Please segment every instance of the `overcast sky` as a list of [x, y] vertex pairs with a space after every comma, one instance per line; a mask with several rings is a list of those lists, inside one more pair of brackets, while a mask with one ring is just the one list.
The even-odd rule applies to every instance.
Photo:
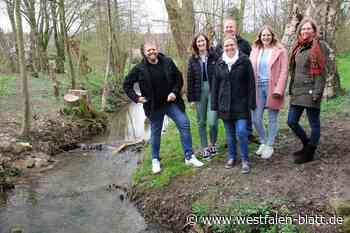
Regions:
[[9, 31], [11, 30], [11, 26], [6, 13], [5, 6], [4, 7], [5, 3], [2, 1], [0, 1], [0, 28], [5, 31]]
[[[143, 1], [143, 3], [140, 7], [142, 11], [146, 13], [148, 17], [147, 21], [150, 23], [151, 27], [151, 32], [162, 32], [166, 31], [167, 25], [162, 22], [163, 21], [167, 19], [167, 16], [163, 0], [146, 0], [148, 1]], [[0, 28], [4, 31], [9, 32], [7, 31], [11, 31], [11, 27], [6, 11], [5, 5], [3, 1], [0, 1]], [[25, 31], [29, 31], [28, 25], [26, 24], [25, 20], [23, 20], [24, 28]], [[147, 30], [147, 23], [146, 22], [145, 27], [143, 30]]]

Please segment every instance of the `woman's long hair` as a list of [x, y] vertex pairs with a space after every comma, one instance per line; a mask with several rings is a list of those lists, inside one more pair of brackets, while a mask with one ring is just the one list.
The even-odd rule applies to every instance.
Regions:
[[262, 48], [263, 46], [262, 40], [261, 39], [262, 33], [265, 29], [269, 31], [271, 33], [272, 37], [271, 46], [275, 46], [278, 42], [277, 37], [276, 39], [276, 35], [272, 28], [268, 25], [264, 25], [260, 30], [257, 35], [257, 37], [253, 44], [255, 47]]
[[[315, 77], [319, 75], [323, 72], [324, 69], [326, 64], [326, 60], [325, 56], [322, 51], [321, 48], [319, 40], [319, 30], [315, 21], [310, 18], [306, 18], [304, 19], [303, 19], [298, 27], [297, 32], [297, 37], [292, 49], [292, 54], [290, 60], [290, 68], [294, 70], [295, 64], [295, 59], [296, 55], [302, 47], [310, 47], [308, 54], [310, 62], [309, 75], [310, 73], [311, 77]], [[306, 23], [310, 23], [313, 29], [315, 34], [314, 37], [305, 39], [301, 37], [301, 29]]]
[[201, 33], [197, 33], [194, 37], [192, 41], [192, 49], [193, 55], [194, 55], [198, 56], [199, 54], [199, 50], [196, 43], [198, 38], [201, 36], [203, 36], [205, 38], [206, 42], [206, 46], [207, 50], [209, 50], [209, 46], [210, 42], [208, 38], [205, 34], [200, 32]]

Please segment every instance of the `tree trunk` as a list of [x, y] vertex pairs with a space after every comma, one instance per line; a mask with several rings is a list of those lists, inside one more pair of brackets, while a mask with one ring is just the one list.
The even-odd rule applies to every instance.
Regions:
[[71, 80], [72, 89], [76, 89], [76, 79], [75, 72], [72, 59], [72, 55], [70, 49], [68, 35], [66, 27], [65, 17], [65, 13], [64, 0], [59, 0], [59, 4], [60, 20], [60, 25], [63, 35], [66, 52], [67, 57], [68, 61], [69, 68]]
[[106, 50], [107, 45], [108, 41], [108, 35], [106, 38], [106, 34], [109, 32], [106, 32], [106, 22], [103, 16], [104, 14], [104, 10], [103, 12], [104, 7], [103, 0], [96, 0], [96, 28], [97, 36], [96, 38], [97, 46]]
[[[294, 3], [290, 21], [290, 23], [286, 26], [284, 34], [282, 38], [282, 42], [287, 48], [290, 53], [292, 45], [296, 38], [296, 29], [303, 17], [311, 17], [317, 22], [320, 29], [320, 33], [321, 39], [326, 42], [330, 53], [328, 58], [327, 71], [327, 79], [326, 87], [324, 93], [324, 98], [331, 98], [337, 96], [341, 92], [340, 79], [337, 70], [335, 58], [336, 56], [335, 31], [336, 27], [337, 19], [340, 7], [340, 0], [333, 0], [325, 2], [318, 0], [310, 0], [306, 2], [300, 2]], [[304, 13], [302, 9], [306, 9]]]
[[37, 25], [35, 11], [35, 1], [33, 0], [23, 0], [24, 5], [25, 9], [25, 15], [26, 13], [28, 23], [30, 27], [30, 55], [29, 53], [30, 60], [29, 64], [31, 69], [33, 73], [36, 73], [41, 71], [40, 66], [39, 43], [39, 38], [37, 29]]
[[24, 113], [23, 118], [21, 133], [21, 135], [25, 136], [29, 135], [31, 124], [30, 102], [29, 98], [28, 81], [25, 64], [25, 52], [24, 47], [23, 32], [20, 8], [21, 4], [21, 0], [15, 0], [15, 4], [16, 24], [16, 28], [17, 42], [19, 50], [19, 55], [18, 57], [20, 69], [20, 76], [22, 80], [22, 88]]
[[240, 3], [239, 18], [238, 23], [239, 21], [238, 26], [239, 32], [242, 32], [243, 30], [245, 9], [246, 2], [245, 0], [241, 0]]
[[[15, 9], [14, 11], [15, 5], [14, 0], [8, 0], [10, 1], [6, 1], [7, 13], [8, 14], [12, 29], [13, 33], [13, 41], [17, 41], [16, 29], [15, 18]], [[19, 53], [18, 49], [19, 50], [17, 42], [13, 44], [15, 44], [16, 60], [15, 68], [16, 72], [19, 72], [19, 62], [18, 64], [19, 58], [18, 60]]]
[[49, 11], [47, 10], [48, 6], [47, 0], [41, 0], [40, 3], [41, 15], [41, 19], [39, 23], [39, 26], [38, 31], [40, 36], [39, 37], [39, 45], [38, 43], [39, 50], [40, 66], [42, 71], [48, 71], [48, 66], [49, 64], [47, 52], [48, 45], [52, 30], [50, 28], [50, 20]]
[[113, 33], [112, 24], [111, 13], [110, 0], [107, 0], [107, 15], [108, 35], [108, 44], [107, 53], [106, 66], [104, 84], [102, 96], [101, 105], [102, 111], [105, 111], [107, 107], [107, 101], [109, 94], [110, 90], [109, 86], [112, 68], [111, 66], [112, 56], [112, 48], [113, 50], [112, 39]]
[[193, 1], [191, 0], [182, 1], [182, 7], [177, 0], [165, 0], [164, 2], [167, 10], [168, 16], [170, 22], [170, 26], [176, 45], [178, 53], [180, 60], [179, 64], [183, 74], [184, 84], [183, 90], [187, 90], [187, 74], [186, 61], [190, 55], [190, 51], [191, 43], [194, 32], [194, 27], [195, 23], [193, 9]]
[[56, 72], [59, 73], [64, 73], [65, 69], [64, 68], [65, 55], [64, 46], [64, 39], [59, 32], [58, 27], [57, 11], [56, 2], [52, 1], [50, 1], [51, 13], [53, 30], [54, 34], [55, 45], [56, 49]]

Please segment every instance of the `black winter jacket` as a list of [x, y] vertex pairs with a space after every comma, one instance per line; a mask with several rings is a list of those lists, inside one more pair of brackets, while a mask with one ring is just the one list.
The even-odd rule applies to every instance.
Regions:
[[[140, 63], [133, 67], [129, 74], [125, 78], [123, 85], [123, 89], [129, 98], [136, 103], [138, 103], [138, 99], [140, 96], [135, 92], [134, 88], [134, 84], [138, 82], [140, 90], [142, 96], [146, 98], [147, 102], [143, 104], [145, 115], [149, 118], [156, 109], [154, 109], [154, 101], [157, 96], [157, 92], [156, 94], [152, 87], [151, 76], [149, 70], [149, 63], [144, 59]], [[175, 103], [179, 106], [182, 111], [185, 111], [185, 105], [180, 93], [183, 85], [182, 75], [172, 60], [172, 59], [160, 53], [159, 52], [158, 58], [162, 63], [164, 67], [164, 71], [168, 82], [171, 87], [171, 91], [176, 95]]]
[[[242, 38], [241, 36], [237, 35], [236, 36], [237, 41], [238, 49], [249, 57], [251, 52], [251, 47], [248, 41]], [[217, 57], [220, 57], [223, 53], [223, 49], [222, 44], [218, 44], [215, 48], [215, 51], [217, 55]]]
[[242, 53], [239, 53], [239, 57], [235, 64], [232, 65], [230, 73], [226, 63], [220, 58], [217, 62], [215, 72], [215, 76], [212, 84], [212, 110], [218, 111], [218, 117], [224, 120], [228, 120], [249, 119], [250, 111], [256, 109], [256, 100], [255, 85], [254, 74], [252, 66], [248, 56]]
[[[202, 66], [201, 58], [197, 55], [192, 55], [189, 60], [188, 62], [187, 83], [187, 98], [189, 102], [196, 102], [200, 101], [202, 80], [202, 71], [201, 64]], [[207, 64], [207, 71], [208, 77], [209, 87], [211, 90], [211, 85], [215, 70], [215, 65], [218, 57], [217, 57], [215, 52], [213, 50], [209, 50]]]

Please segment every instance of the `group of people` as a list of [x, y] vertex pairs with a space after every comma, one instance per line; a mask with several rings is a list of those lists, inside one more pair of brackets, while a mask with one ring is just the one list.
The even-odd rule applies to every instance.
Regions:
[[[248, 145], [252, 132], [253, 124], [258, 134], [260, 145], [255, 153], [265, 159], [270, 159], [274, 152], [274, 143], [278, 130], [278, 114], [284, 103], [288, 74], [290, 74], [289, 94], [290, 98], [287, 124], [301, 141], [303, 146], [301, 150], [294, 152], [294, 162], [298, 164], [312, 161], [320, 138], [320, 105], [325, 84], [325, 77], [327, 58], [327, 50], [324, 42], [320, 41], [316, 23], [311, 19], [304, 19], [299, 25], [297, 31], [297, 38], [294, 44], [290, 58], [285, 48], [277, 39], [271, 27], [265, 26], [260, 30], [255, 41], [252, 46], [238, 34], [236, 21], [232, 18], [225, 18], [224, 23], [224, 37], [221, 44], [212, 47], [208, 38], [203, 32], [194, 36], [192, 44], [193, 54], [188, 60], [187, 83], [187, 100], [196, 110], [202, 157], [208, 160], [217, 153], [218, 118], [223, 120], [226, 135], [228, 150], [228, 157], [224, 167], [230, 169], [236, 164], [237, 158], [236, 144], [240, 145], [241, 171], [244, 175], [250, 172]], [[192, 146], [192, 138], [190, 128], [190, 122], [185, 111], [185, 104], [181, 94], [183, 83], [182, 75], [174, 63], [172, 59], [160, 53], [157, 42], [147, 37], [140, 49], [144, 59], [132, 69], [126, 77], [123, 86], [126, 93], [130, 99], [137, 103], [142, 103], [146, 116], [150, 119], [151, 131], [151, 138], [152, 170], [154, 174], [161, 172], [159, 150], [164, 116], [166, 115], [174, 121], [179, 131], [186, 164], [196, 167], [203, 167], [203, 162], [196, 158]], [[311, 135], [307, 136], [299, 121], [305, 109], [311, 129]], [[266, 108], [268, 115], [268, 129], [264, 125], [264, 112]], [[136, 93], [134, 87], [135, 82], [139, 84], [140, 95]], [[209, 128], [209, 142], [206, 129]]]

